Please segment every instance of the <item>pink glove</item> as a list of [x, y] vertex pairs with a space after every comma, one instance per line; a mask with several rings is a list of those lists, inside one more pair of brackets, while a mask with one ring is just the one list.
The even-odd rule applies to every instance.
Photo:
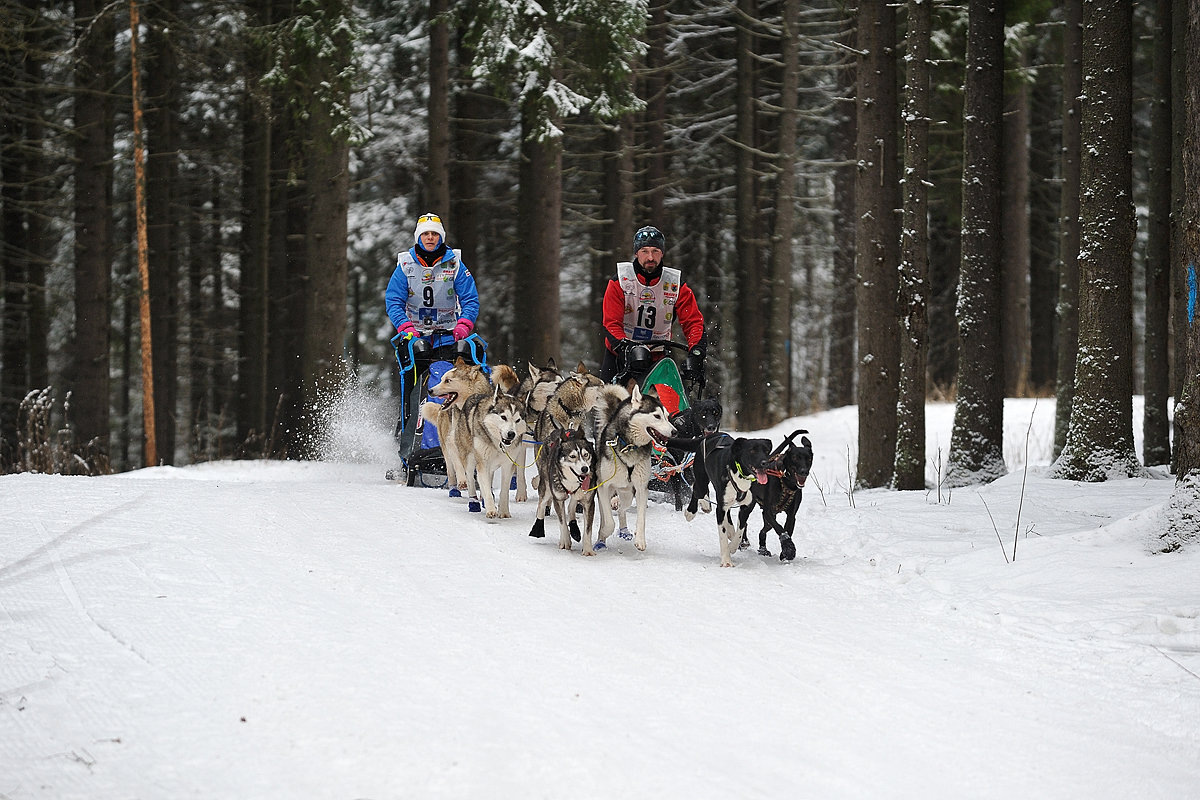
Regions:
[[458, 322], [453, 331], [454, 340], [461, 340], [470, 335], [473, 329], [474, 325], [470, 320], [463, 318], [458, 320]]
[[409, 338], [417, 336], [417, 330], [415, 324], [410, 321], [405, 322], [397, 328], [399, 334], [406, 334], [405, 338]]

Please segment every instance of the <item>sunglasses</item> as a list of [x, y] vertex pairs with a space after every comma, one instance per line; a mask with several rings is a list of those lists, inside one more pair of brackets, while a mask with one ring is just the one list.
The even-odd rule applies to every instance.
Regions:
[[440, 223], [442, 222], [439, 216], [434, 214], [426, 214], [418, 217], [418, 224], [429, 222]]

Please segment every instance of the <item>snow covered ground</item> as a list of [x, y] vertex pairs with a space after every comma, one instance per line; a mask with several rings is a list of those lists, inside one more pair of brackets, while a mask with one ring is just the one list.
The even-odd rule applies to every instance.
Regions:
[[[388, 415], [339, 413], [332, 449], [344, 460], [317, 463], [227, 462], [89, 478], [21, 474], [0, 477], [0, 798], [923, 798], [1200, 798], [1200, 553], [1155, 554], [1159, 512], [1174, 483], [1165, 473], [1092, 485], [1047, 480], [1054, 403], [1021, 399], [1007, 403], [1009, 476], [986, 487], [937, 492], [847, 491], [855, 457], [854, 408], [797, 419], [768, 432], [776, 442], [796, 427], [808, 428], [818, 456], [797, 527], [798, 559], [789, 565], [742, 550], [733, 569], [719, 569], [715, 522], [710, 514], [689, 523], [669, 505], [652, 505], [644, 554], [622, 540], [592, 559], [528, 537], [534, 504], [514, 504], [515, 519], [490, 523], [441, 491], [384, 483]], [[945, 457], [953, 408], [929, 408], [930, 458]]]

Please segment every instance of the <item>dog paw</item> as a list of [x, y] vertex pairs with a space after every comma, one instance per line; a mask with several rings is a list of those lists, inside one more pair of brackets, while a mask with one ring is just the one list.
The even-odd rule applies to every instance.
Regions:
[[633, 533], [626, 527], [621, 527], [618, 532], [618, 536], [620, 539], [628, 541], [633, 539]]
[[760, 556], [769, 557], [773, 555], [770, 550], [765, 547], [761, 547], [757, 549]]
[[[593, 551], [606, 550], [607, 546], [605, 542], [601, 540], [595, 543], [593, 547]], [[584, 553], [590, 555], [594, 555], [594, 552], [590, 553]]]
[[482, 508], [480, 502], [476, 500], [468, 500], [468, 511], [471, 513], [477, 513], [482, 511]]
[[693, 510], [687, 510], [684, 515], [686, 521], [691, 522], [696, 516], [696, 512]]
[[461, 491], [456, 487], [449, 489], [449, 497], [454, 498], [458, 498], [462, 497]]
[[700, 510], [704, 513], [711, 513], [712, 509], [711, 502], [706, 499], [704, 499], [699, 502], [699, 506]]

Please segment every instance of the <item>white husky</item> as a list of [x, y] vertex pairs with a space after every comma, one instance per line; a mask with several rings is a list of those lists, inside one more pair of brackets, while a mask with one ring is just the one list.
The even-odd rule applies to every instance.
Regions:
[[[621, 513], [632, 503], [636, 504], [636, 525], [633, 543], [638, 550], [646, 550], [645, 521], [654, 444], [674, 435], [674, 428], [662, 403], [652, 394], [644, 394], [635, 385], [629, 397], [616, 407], [612, 416], [603, 427], [597, 444], [598, 472], [598, 506], [601, 511], [598, 542], [603, 543], [615, 528], [611, 510], [613, 496], [617, 496]], [[583, 554], [594, 555], [589, 527], [583, 538]]]

